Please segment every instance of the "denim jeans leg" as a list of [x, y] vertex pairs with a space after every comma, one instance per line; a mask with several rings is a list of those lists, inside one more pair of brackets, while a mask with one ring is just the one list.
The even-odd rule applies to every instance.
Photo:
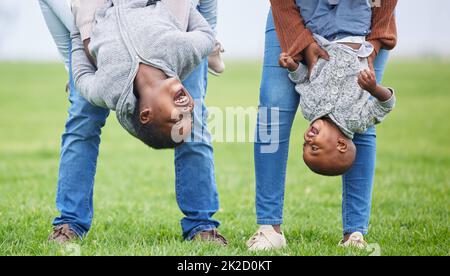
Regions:
[[[279, 66], [278, 61], [281, 50], [280, 44], [276, 34], [273, 19], [271, 11], [268, 17], [266, 31], [265, 51], [262, 80], [260, 91], [259, 115], [256, 130], [256, 140], [254, 146], [254, 156], [256, 180], [256, 204], [257, 224], [264, 225], [275, 225], [282, 224], [283, 220], [284, 193], [285, 189], [285, 180], [291, 130], [292, 126], [297, 110], [299, 102], [299, 95], [296, 93], [294, 84], [289, 80], [287, 70]], [[271, 137], [270, 140], [263, 137]]]
[[[353, 233], [358, 231], [365, 235], [368, 231], [371, 208], [373, 186], [376, 161], [376, 129], [373, 127], [363, 134], [356, 134], [353, 140], [357, 149], [357, 154], [355, 162], [353, 166], [342, 178], [343, 182], [342, 210], [343, 230], [344, 235]], [[389, 52], [385, 50], [381, 50], [375, 61], [374, 66], [378, 83], [381, 83], [386, 65], [389, 57]]]
[[39, 0], [39, 4], [47, 26], [53, 38], [59, 52], [63, 60], [67, 70], [68, 70], [69, 66], [69, 59], [70, 51], [69, 51], [71, 43], [70, 33], [74, 26], [74, 22], [72, 14], [69, 6], [67, 2], [59, 0]]
[[213, 150], [211, 143], [211, 138], [207, 128], [207, 110], [204, 101], [207, 85], [207, 64], [206, 59], [183, 83], [195, 100], [194, 121], [194, 126], [192, 136], [192, 141], [187, 142], [175, 149], [176, 196], [179, 207], [185, 216], [181, 221], [181, 225], [183, 233], [183, 237], [188, 240], [192, 239], [198, 232], [209, 230], [219, 227], [220, 223], [216, 220], [212, 218], [219, 208], [219, 202], [216, 184], [215, 180]]
[[71, 70], [69, 70], [70, 74], [70, 93], [69, 100], [71, 104], [69, 111], [69, 117], [66, 123], [65, 132], [62, 137], [62, 141], [58, 184], [56, 202], [57, 208], [60, 212], [60, 216], [53, 221], [53, 225], [68, 224], [82, 238], [89, 230], [91, 226], [93, 217], [93, 192], [97, 161], [100, 141], [101, 129], [104, 125], [109, 114], [109, 110], [93, 106], [84, 99], [75, 89]]
[[215, 33], [216, 32], [217, 22], [217, 0], [192, 0], [193, 4], [196, 5], [198, 10], [201, 14], [206, 20], [209, 24]]

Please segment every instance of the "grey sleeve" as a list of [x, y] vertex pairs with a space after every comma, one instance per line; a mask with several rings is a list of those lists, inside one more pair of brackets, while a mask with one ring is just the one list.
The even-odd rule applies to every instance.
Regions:
[[367, 113], [365, 116], [362, 116], [367, 126], [369, 126], [381, 123], [384, 119], [393, 109], [395, 107], [396, 101], [395, 93], [393, 89], [389, 88], [389, 89], [392, 93], [392, 94], [391, 98], [387, 101], [383, 102], [381, 102], [376, 99], [370, 100], [367, 104], [366, 108], [365, 109]]
[[211, 28], [207, 22], [201, 14], [197, 10], [192, 4], [189, 17], [188, 28], [186, 35], [192, 46], [195, 50], [193, 54], [199, 55], [198, 59], [202, 60], [210, 54], [214, 48], [215, 44], [215, 37], [213, 32]]
[[105, 103], [98, 92], [96, 81], [96, 69], [90, 62], [85, 53], [83, 43], [81, 39], [81, 35], [77, 29], [72, 35], [72, 72], [75, 85], [76, 88], [85, 99], [90, 103], [96, 106], [102, 107], [106, 107]]
[[294, 72], [288, 70], [290, 80], [296, 84], [304, 83], [307, 79], [307, 74], [308, 72], [306, 66], [301, 63], [300, 63], [296, 71], [292, 71]]

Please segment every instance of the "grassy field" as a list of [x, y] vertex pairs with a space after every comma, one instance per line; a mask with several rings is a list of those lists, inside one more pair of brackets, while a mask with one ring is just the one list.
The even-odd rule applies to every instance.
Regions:
[[[222, 207], [216, 216], [222, 223], [221, 231], [231, 241], [228, 248], [218, 248], [212, 245], [182, 242], [179, 220], [182, 216], [176, 204], [174, 189], [173, 153], [148, 150], [121, 129], [112, 115], [104, 130], [95, 189], [95, 218], [91, 233], [79, 244], [82, 255], [249, 255], [244, 242], [255, 232], [253, 146], [249, 143], [215, 144], [216, 173]], [[378, 162], [370, 230], [367, 242], [380, 244], [382, 255], [450, 255], [450, 106], [450, 64], [434, 61], [392, 61], [386, 73], [385, 84], [396, 88], [398, 103], [396, 110], [378, 129]], [[57, 213], [54, 204], [57, 176], [60, 139], [69, 105], [64, 89], [66, 75], [62, 66], [53, 64], [14, 64], [2, 63], [0, 70], [0, 255], [67, 255], [67, 249], [46, 242], [53, 218]], [[314, 175], [307, 170], [300, 158], [300, 139], [305, 123], [299, 116], [294, 128], [287, 178], [285, 208], [285, 232], [290, 246], [282, 251], [259, 253], [265, 255], [367, 255], [370, 253], [343, 249], [335, 246], [341, 237], [341, 186], [339, 178], [325, 178]], [[220, 78], [211, 78], [207, 103], [212, 106], [253, 106], [257, 104], [261, 69], [258, 63], [229, 63], [227, 74]]]

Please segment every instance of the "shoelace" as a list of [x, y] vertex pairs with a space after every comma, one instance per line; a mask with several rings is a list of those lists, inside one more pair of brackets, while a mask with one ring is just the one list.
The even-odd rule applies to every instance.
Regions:
[[214, 239], [218, 239], [223, 243], [226, 245], [228, 244], [228, 243], [224, 236], [221, 235], [218, 231], [214, 229], [215, 230], [205, 231], [211, 235], [211, 237], [209, 238]]
[[69, 239], [71, 238], [69, 234], [63, 226], [59, 226], [54, 229], [53, 237], [55, 238], [60, 236], [64, 236]]

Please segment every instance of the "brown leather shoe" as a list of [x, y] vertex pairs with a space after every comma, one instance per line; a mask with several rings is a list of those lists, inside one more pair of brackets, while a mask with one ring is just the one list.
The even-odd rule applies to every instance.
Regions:
[[63, 224], [54, 227], [53, 231], [50, 235], [48, 239], [49, 241], [53, 241], [61, 244], [79, 239], [77, 234], [72, 230], [70, 228], [68, 224]]
[[228, 243], [225, 237], [220, 234], [217, 229], [213, 229], [213, 230], [204, 231], [200, 232], [194, 236], [193, 240], [195, 241], [199, 241], [210, 242], [215, 243], [222, 246], [226, 246], [229, 244]]

